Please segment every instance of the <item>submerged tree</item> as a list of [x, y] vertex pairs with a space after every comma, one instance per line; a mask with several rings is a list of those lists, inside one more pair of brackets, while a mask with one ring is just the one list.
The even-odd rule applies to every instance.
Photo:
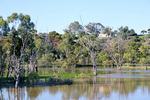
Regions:
[[78, 60], [79, 57], [81, 53], [80, 50], [81, 49], [80, 45], [76, 42], [75, 37], [75, 35], [73, 34], [66, 33], [62, 35], [62, 40], [59, 46], [59, 47], [64, 55], [64, 56], [66, 59], [66, 64], [65, 68], [66, 66], [69, 70], [69, 66], [71, 69], [71, 71], [73, 67], [77, 64]]
[[113, 59], [116, 65], [117, 65], [117, 69], [120, 70], [121, 68], [121, 66], [123, 62], [124, 55], [127, 42], [127, 40], [121, 36], [122, 37], [118, 36], [113, 38], [108, 38], [106, 43], [105, 44], [104, 48], [105, 47], [104, 49], [106, 49], [107, 54], [111, 57], [112, 61]]
[[94, 75], [97, 75], [96, 59], [97, 56], [99, 51], [100, 51], [101, 47], [100, 46], [100, 41], [99, 43], [100, 39], [98, 37], [104, 27], [101, 23], [88, 23], [90, 24], [86, 25], [84, 30], [85, 34], [81, 35], [80, 34], [79, 40], [80, 44], [87, 49], [89, 54], [91, 58], [91, 61], [93, 65], [93, 71]]
[[[23, 66], [22, 64], [22, 68], [21, 67], [21, 63], [23, 64], [24, 60], [25, 55], [25, 51], [28, 46], [28, 43], [31, 36], [31, 34], [34, 29], [34, 24], [35, 23], [31, 22], [31, 19], [29, 15], [23, 15], [22, 13], [18, 14], [17, 13], [13, 13], [12, 15], [8, 17], [8, 22], [11, 23], [12, 23], [11, 31], [10, 36], [14, 42], [14, 60], [15, 76], [14, 74], [15, 82], [15, 86], [17, 89], [19, 82], [21, 73], [22, 75], [23, 73]], [[15, 41], [17, 40], [17, 37], [20, 41], [20, 45], [19, 45], [20, 47], [19, 48], [21, 49], [17, 50], [17, 53], [19, 50], [19, 54], [17, 56], [15, 52], [16, 52], [17, 43], [19, 41]], [[22, 71], [20, 70], [22, 69]]]

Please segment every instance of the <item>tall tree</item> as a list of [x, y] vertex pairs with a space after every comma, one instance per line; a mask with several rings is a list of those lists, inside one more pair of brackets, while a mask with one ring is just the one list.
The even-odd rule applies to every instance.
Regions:
[[144, 34], [148, 32], [146, 30], [142, 30], [141, 33]]
[[150, 27], [147, 31], [150, 35]]
[[129, 42], [128, 43], [125, 49], [124, 58], [124, 63], [127, 63], [134, 64], [138, 63], [139, 55], [139, 49], [141, 45], [141, 43], [140, 42], [136, 42], [132, 40]]
[[121, 68], [121, 66], [123, 62], [123, 58], [125, 50], [126, 44], [127, 44], [127, 40], [121, 36], [119, 36], [112, 38], [108, 38], [106, 43], [104, 47], [106, 47], [103, 49], [106, 49], [107, 54], [113, 59], [111, 60], [115, 60], [114, 61], [117, 66], [117, 69], [120, 70]]
[[3, 63], [4, 61], [2, 53], [2, 47], [3, 49], [2, 44], [2, 42], [4, 39], [8, 34], [9, 30], [9, 26], [7, 21], [2, 18], [2, 16], [0, 16], [0, 49], [1, 59], [0, 57], [1, 61], [0, 59], [1, 66], [0, 71], [0, 75], [2, 75], [1, 71], [2, 73], [3, 71], [2, 72], [3, 67]]
[[76, 35], [78, 34], [78, 31], [83, 30], [83, 26], [78, 23], [80, 22], [77, 21], [75, 21], [69, 25], [68, 29], [63, 30], [67, 33], [73, 34]]
[[110, 35], [113, 36], [113, 32], [110, 30], [113, 30], [109, 27], [107, 27], [103, 29], [102, 32], [103, 34], [107, 34], [109, 37]]
[[140, 48], [140, 50], [141, 58], [139, 62], [142, 64], [146, 64], [145, 69], [146, 71], [147, 69], [147, 63], [150, 62], [149, 59], [150, 61], [149, 56], [150, 52], [150, 48], [146, 45], [142, 45]]
[[[16, 78], [14, 75], [15, 79], [15, 87], [18, 88], [18, 86], [20, 78], [21, 73], [23, 74], [23, 71], [21, 72], [21, 63], [25, 62], [24, 61], [25, 53], [25, 51], [28, 46], [28, 42], [31, 36], [31, 34], [34, 29], [34, 24], [35, 23], [31, 22], [31, 19], [29, 15], [23, 15], [22, 13], [18, 14], [17, 13], [13, 13], [12, 15], [8, 17], [9, 24], [10, 23], [12, 23], [11, 33], [14, 35], [12, 35], [14, 39], [13, 38], [14, 42], [14, 65], [16, 76]], [[21, 39], [20, 52], [20, 53], [16, 59], [16, 57], [15, 53], [16, 47], [16, 37], [20, 38]], [[23, 69], [23, 64], [22, 66], [22, 71]], [[16, 63], [17, 61], [17, 65]]]
[[101, 48], [100, 47], [100, 43], [98, 37], [98, 36], [101, 32], [104, 27], [101, 23], [88, 23], [90, 24], [86, 25], [84, 30], [85, 32], [86, 33], [80, 36], [82, 37], [79, 37], [79, 41], [83, 47], [85, 47], [88, 51], [89, 54], [91, 58], [91, 61], [93, 65], [93, 71], [94, 75], [97, 75], [96, 59], [97, 54], [98, 56], [98, 50], [99, 52]]
[[75, 35], [73, 34], [66, 33], [62, 35], [62, 40], [59, 46], [59, 47], [66, 58], [67, 60], [67, 65], [69, 65], [65, 67], [69, 68], [70, 66], [72, 70], [72, 67], [76, 65], [78, 57], [80, 56], [79, 48], [79, 44], [75, 42]]
[[[41, 49], [46, 43], [48, 39], [48, 34], [43, 34], [42, 37], [41, 35], [39, 39], [36, 39], [36, 37], [34, 34], [34, 39], [32, 43], [32, 48], [30, 48], [31, 53], [30, 56], [30, 63], [31, 71], [34, 71], [35, 68], [36, 72], [38, 72], [38, 55]], [[33, 61], [34, 62], [35, 60], [35, 67], [34, 65]]]

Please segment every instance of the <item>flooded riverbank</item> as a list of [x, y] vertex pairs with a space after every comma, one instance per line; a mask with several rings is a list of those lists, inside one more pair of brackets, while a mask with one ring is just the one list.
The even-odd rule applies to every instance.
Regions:
[[[78, 79], [76, 80], [78, 81], [71, 85], [66, 85], [46, 86], [37, 86], [27, 87], [27, 86], [20, 88], [16, 89], [12, 88], [7, 88], [5, 87], [1, 88], [0, 94], [1, 100], [33, 100], [43, 100], [47, 99], [60, 100], [64, 100], [68, 99], [72, 100], [85, 100], [89, 99], [94, 100], [94, 99], [107, 100], [141, 100], [141, 99], [145, 100], [149, 100], [150, 96], [150, 72], [148, 69], [147, 71], [143, 70], [124, 70], [118, 71], [115, 69], [98, 69], [98, 73], [102, 73], [97, 76], [91, 77], [87, 79]], [[93, 70], [89, 68], [85, 70], [88, 71]], [[78, 70], [82, 70], [81, 68]], [[51, 69], [46, 69], [49, 70]]]

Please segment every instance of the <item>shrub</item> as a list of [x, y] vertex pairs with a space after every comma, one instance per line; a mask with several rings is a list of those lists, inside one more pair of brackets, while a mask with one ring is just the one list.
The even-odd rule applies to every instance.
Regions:
[[39, 78], [39, 76], [37, 72], [30, 72], [28, 76], [29, 81], [31, 81], [32, 79], [32, 81], [40, 79]]
[[65, 62], [64, 64], [63, 62], [63, 66], [62, 64], [61, 68], [66, 69], [69, 67], [69, 64]]

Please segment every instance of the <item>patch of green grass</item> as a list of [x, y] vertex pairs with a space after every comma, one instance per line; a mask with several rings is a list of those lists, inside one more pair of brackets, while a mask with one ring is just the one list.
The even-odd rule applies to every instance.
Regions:
[[80, 74], [78, 73], [58, 73], [58, 77], [61, 78], [74, 78], [78, 75]]
[[[145, 66], [127, 66], [129, 67], [125, 66], [122, 66], [121, 69], [123, 69], [128, 70], [126, 69], [131, 70], [137, 69], [141, 70], [145, 70]], [[150, 66], [147, 66], [147, 69], [150, 69]]]
[[[45, 74], [38, 74], [38, 77], [37, 77], [39, 81], [43, 81], [49, 79], [51, 77], [64, 79], [68, 79], [81, 78], [88, 78], [94, 76], [94, 74], [92, 73], [58, 73], [54, 74], [52, 73], [49, 73]], [[12, 76], [7, 78], [7, 77], [5, 74], [3, 77], [3, 82], [7, 82], [5, 83], [10, 82], [14, 82], [14, 77]], [[25, 75], [24, 81], [26, 82], [28, 79], [27, 75]]]
[[[77, 77], [82, 73], [56, 73], [55, 75], [52, 73], [48, 73], [50, 74], [39, 74], [39, 77], [40, 79], [45, 78], [57, 76], [59, 78], [65, 78], [63, 79], [67, 78], [65, 79], [75, 78], [79, 78], [81, 77]], [[88, 76], [91, 77], [95, 75], [92, 73], [84, 73], [84, 76]]]

